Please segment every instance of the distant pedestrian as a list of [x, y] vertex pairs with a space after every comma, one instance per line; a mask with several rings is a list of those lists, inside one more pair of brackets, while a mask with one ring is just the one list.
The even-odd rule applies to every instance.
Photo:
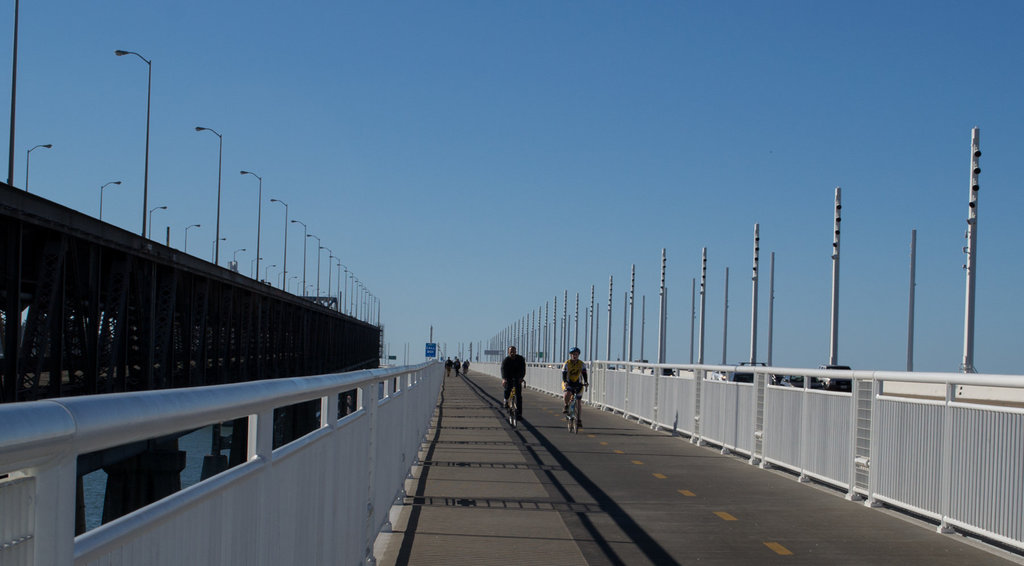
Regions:
[[502, 382], [504, 389], [504, 398], [505, 406], [507, 407], [510, 394], [514, 387], [518, 403], [517, 419], [521, 420], [523, 405], [522, 386], [526, 373], [526, 363], [525, 358], [518, 354], [515, 346], [509, 346], [507, 357], [501, 362], [501, 372]]
[[470, 364], [470, 362], [467, 358], [467, 360], [463, 361], [463, 365], [462, 367], [464, 376], [468, 376], [468, 372]]
[[460, 371], [461, 365], [460, 361], [458, 357], [456, 357], [453, 362], [453, 368], [456, 376], [458, 376]]
[[453, 364], [453, 363], [450, 357], [446, 359], [445, 366], [445, 377], [451, 376], [450, 375], [451, 371]]

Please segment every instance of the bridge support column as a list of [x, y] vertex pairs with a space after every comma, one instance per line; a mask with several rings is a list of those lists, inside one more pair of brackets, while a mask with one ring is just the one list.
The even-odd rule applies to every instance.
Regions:
[[185, 468], [186, 452], [178, 450], [177, 440], [166, 442], [154, 442], [146, 452], [109, 466], [105, 466], [104, 470], [108, 475], [102, 522], [106, 523], [176, 492], [181, 489], [180, 472]]

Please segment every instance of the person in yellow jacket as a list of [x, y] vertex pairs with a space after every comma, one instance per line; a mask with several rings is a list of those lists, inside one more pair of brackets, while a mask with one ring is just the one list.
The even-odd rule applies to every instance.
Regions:
[[[573, 347], [570, 351], [570, 359], [565, 362], [562, 369], [562, 378], [565, 390], [564, 399], [563, 414], [568, 414], [568, 405], [570, 397], [573, 392], [580, 396], [584, 387], [588, 386], [588, 375], [585, 363], [579, 359], [581, 351], [578, 347]], [[582, 427], [581, 411], [582, 403], [577, 405], [577, 426]]]

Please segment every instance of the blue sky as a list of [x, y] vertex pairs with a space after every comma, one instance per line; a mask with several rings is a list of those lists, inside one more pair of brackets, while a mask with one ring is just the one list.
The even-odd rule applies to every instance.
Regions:
[[[637, 297], [648, 297], [646, 357], [653, 358], [661, 248], [668, 249], [668, 360], [688, 362], [691, 278], [699, 278], [701, 247], [708, 247], [706, 361], [721, 361], [724, 269], [730, 267], [728, 362], [749, 357], [752, 230], [760, 223], [762, 268], [758, 352], [766, 354], [769, 254], [776, 253], [774, 360], [777, 365], [815, 366], [828, 360], [833, 195], [836, 185], [844, 189], [839, 361], [858, 368], [905, 368], [910, 233], [918, 230], [916, 370], [956, 371], [963, 355], [964, 270], [971, 127], [980, 126], [982, 146], [975, 366], [982, 372], [1017, 373], [1017, 354], [1024, 339], [1019, 221], [1024, 171], [1024, 2], [572, 2], [245, 2], [80, 2], [21, 2], [14, 179], [23, 187], [26, 151], [39, 143], [55, 145], [31, 153], [30, 192], [97, 216], [100, 185], [118, 179], [124, 184], [107, 188], [103, 219], [131, 231], [141, 229], [146, 87], [146, 65], [134, 57], [114, 57], [116, 48], [140, 53], [153, 61], [149, 207], [168, 205], [153, 215], [154, 234], [171, 227], [171, 245], [181, 249], [185, 226], [203, 224], [189, 232], [189, 253], [210, 259], [216, 203], [217, 138], [194, 127], [210, 127], [224, 135], [222, 261], [238, 248], [242, 273], [248, 273], [256, 244], [257, 184], [243, 169], [263, 176], [263, 265], [283, 263], [284, 208], [268, 199], [287, 201], [291, 218], [301, 220], [379, 297], [390, 353], [418, 362], [431, 325], [448, 352], [484, 340], [565, 291], [586, 298], [595, 284], [604, 343], [608, 277], [615, 276], [613, 329], [621, 329], [622, 296], [632, 264], [637, 265]], [[0, 26], [0, 83], [10, 84], [12, 1]], [[302, 227], [291, 225], [288, 242], [288, 274], [302, 273]], [[307, 279], [313, 282], [317, 256], [310, 245]], [[0, 128], [10, 130], [5, 109]]]

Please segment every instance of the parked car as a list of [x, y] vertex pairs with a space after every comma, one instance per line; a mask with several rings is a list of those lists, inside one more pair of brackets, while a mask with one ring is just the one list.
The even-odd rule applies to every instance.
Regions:
[[[781, 386], [788, 386], [796, 388], [804, 388], [804, 376], [800, 375], [792, 375], [788, 376], [783, 376]], [[825, 389], [825, 385], [824, 380], [816, 377], [810, 377], [809, 389]]]
[[[733, 372], [728, 376], [727, 380], [731, 382], [746, 383], [754, 383], [754, 372], [736, 371], [738, 372]], [[759, 366], [764, 367], [766, 363], [760, 362], [741, 362], [739, 366]]]
[[[830, 391], [851, 392], [852, 390], [852, 380], [848, 378], [824, 378], [825, 389]], [[818, 369], [843, 370], [851, 370], [851, 367], [843, 365], [821, 365]]]

